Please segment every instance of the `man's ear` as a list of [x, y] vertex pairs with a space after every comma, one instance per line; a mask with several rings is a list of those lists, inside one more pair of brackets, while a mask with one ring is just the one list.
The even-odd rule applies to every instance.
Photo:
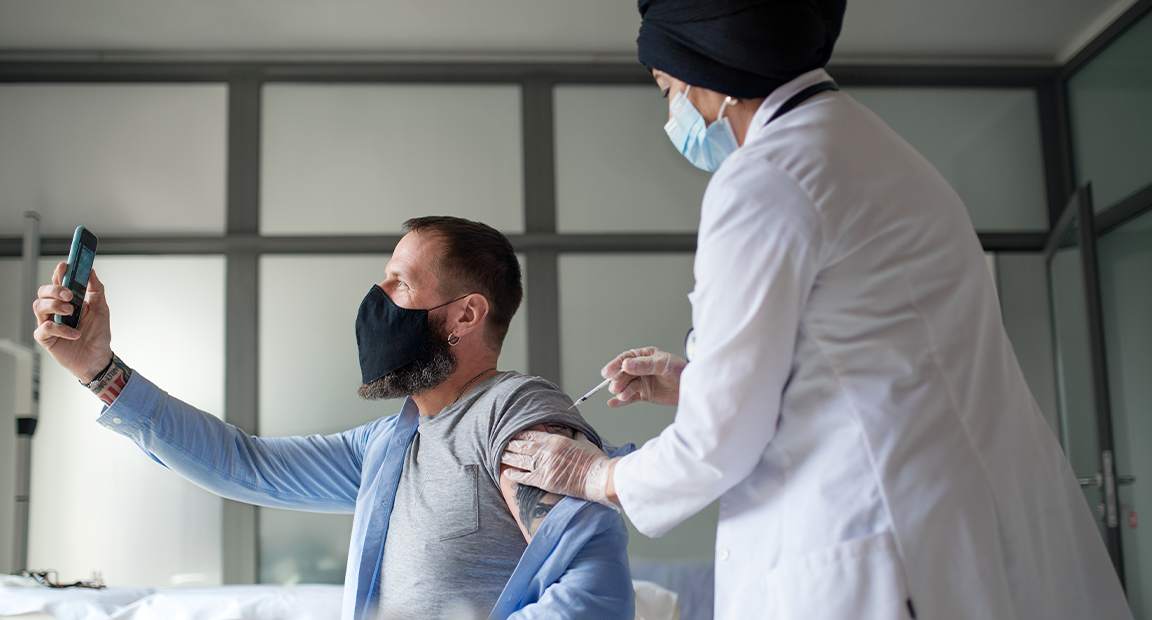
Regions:
[[489, 302], [482, 294], [475, 293], [468, 296], [462, 309], [455, 314], [453, 320], [448, 321], [450, 332], [462, 336], [479, 329], [489, 312]]

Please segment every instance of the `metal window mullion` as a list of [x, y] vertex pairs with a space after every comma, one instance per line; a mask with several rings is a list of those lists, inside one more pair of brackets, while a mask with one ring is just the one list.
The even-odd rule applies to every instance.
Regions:
[[[101, 255], [239, 255], [244, 253], [289, 255], [298, 254], [365, 254], [378, 253], [381, 247], [393, 247], [399, 240], [401, 235], [346, 235], [314, 236], [308, 235], [264, 236], [233, 234], [227, 236], [211, 237], [150, 236], [146, 237], [101, 237]], [[549, 250], [561, 253], [621, 253], [694, 252], [696, 245], [696, 233], [609, 233], [547, 234], [528, 233], [507, 235], [517, 252]], [[986, 251], [1037, 252], [1043, 248], [1048, 233], [1038, 232], [977, 232], [978, 236]], [[1101, 223], [1107, 220], [1107, 228], [1100, 229], [1102, 234], [1134, 213], [1142, 211], [1150, 190], [1146, 189], [1121, 203], [1122, 208], [1111, 214], [1100, 214]], [[66, 256], [71, 238], [51, 237], [41, 240], [41, 256]], [[20, 256], [19, 238], [0, 238], [0, 258]]]
[[[526, 235], [556, 235], [556, 214], [552, 83], [546, 79], [526, 80], [522, 83], [521, 106], [523, 156], [524, 218]], [[534, 248], [526, 251], [526, 294], [528, 342], [528, 372], [559, 384], [561, 379], [558, 269], [557, 265], [558, 253], [554, 248]]]
[[1066, 204], [1074, 190], [1075, 184], [1071, 150], [1071, 127], [1068, 112], [1067, 90], [1057, 75], [1036, 88], [1041, 134], [1041, 141], [1049, 216], [1049, 228], [1054, 227], [1064, 210]]
[[556, 215], [552, 83], [546, 80], [533, 80], [522, 83], [521, 103], [523, 164], [524, 216], [525, 232], [529, 234], [554, 234], [556, 230]]
[[1097, 237], [1101, 237], [1122, 226], [1133, 219], [1142, 215], [1152, 209], [1152, 182], [1141, 189], [1114, 205], [1096, 215], [1096, 229]]
[[[249, 434], [258, 433], [258, 328], [259, 250], [246, 240], [259, 233], [260, 133], [261, 82], [255, 75], [229, 80], [228, 115], [227, 190], [225, 251], [227, 264], [225, 305], [225, 420]], [[225, 499], [222, 511], [222, 576], [224, 584], [250, 584], [259, 582], [258, 515], [256, 506]]]

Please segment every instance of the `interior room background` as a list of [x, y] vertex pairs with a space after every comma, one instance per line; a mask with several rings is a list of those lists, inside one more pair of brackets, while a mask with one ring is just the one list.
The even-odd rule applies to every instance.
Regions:
[[[108, 288], [115, 352], [168, 392], [258, 435], [334, 433], [398, 411], [399, 403], [359, 401], [353, 319], [359, 300], [381, 274], [405, 218], [447, 213], [488, 223], [510, 236], [524, 267], [526, 298], [505, 344], [499, 368], [544, 376], [575, 397], [597, 383], [602, 365], [623, 349], [652, 345], [681, 354], [691, 318], [688, 301], [700, 201], [710, 175], [688, 165], [663, 134], [668, 105], [638, 63], [374, 62], [157, 62], [0, 62], [0, 343], [16, 352], [21, 341], [21, 240], [26, 210], [39, 213], [41, 283], [66, 253], [72, 229], [83, 223], [102, 238], [95, 269]], [[1152, 483], [1152, 357], [1150, 351], [1152, 224], [1152, 21], [1147, 2], [1062, 67], [834, 64], [829, 70], [847, 93], [873, 110], [933, 163], [964, 199], [1000, 295], [1004, 323], [1040, 408], [1067, 450], [1092, 440], [1064, 419], [1068, 401], [1054, 328], [1045, 243], [1074, 189], [1090, 183], [1096, 213], [1105, 224], [1098, 241], [1118, 468]], [[255, 508], [220, 499], [158, 466], [128, 442], [93, 423], [101, 404], [48, 359], [40, 378], [40, 420], [33, 441], [29, 566], [52, 566], [66, 582], [100, 570], [110, 584], [147, 586], [341, 582], [352, 517]], [[629, 553], [634, 566], [712, 563], [717, 509], [714, 505], [657, 540], [632, 532]], [[644, 404], [610, 411], [597, 396], [580, 409], [612, 443], [643, 443], [672, 421], [673, 410]], [[1149, 617], [1141, 593], [1152, 594], [1152, 540], [1134, 525], [1124, 538], [1125, 578], [1137, 617]], [[1152, 516], [1150, 492], [1137, 484], [1120, 489], [1124, 512]], [[0, 458], [10, 459], [16, 403], [0, 414]], [[0, 509], [11, 510], [11, 460], [0, 463]], [[0, 560], [11, 554], [11, 531], [0, 531]]]

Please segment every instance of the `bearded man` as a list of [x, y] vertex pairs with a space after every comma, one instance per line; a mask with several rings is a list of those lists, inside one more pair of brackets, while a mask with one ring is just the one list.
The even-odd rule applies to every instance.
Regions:
[[372, 286], [357, 312], [355, 326], [362, 375], [361, 396], [369, 400], [405, 398], [401, 412], [333, 436], [255, 438], [163, 392], [113, 354], [104, 288], [93, 271], [77, 329], [54, 323], [53, 315], [71, 313], [70, 291], [60, 285], [65, 263], [60, 264], [34, 304], [37, 342], [107, 405], [97, 422], [137, 443], [151, 457], [195, 483], [224, 497], [264, 506], [320, 512], [355, 513], [341, 616], [347, 620], [395, 618], [504, 618], [519, 612], [531, 617], [632, 619], [634, 598], [626, 556], [627, 534], [621, 516], [609, 507], [550, 494], [514, 483], [502, 474], [501, 453], [514, 434], [529, 429], [557, 433], [606, 449], [603, 442], [556, 386], [540, 378], [498, 369], [497, 362], [508, 327], [523, 297], [519, 264], [508, 238], [484, 224], [453, 217], [426, 217], [409, 220], [379, 283]]

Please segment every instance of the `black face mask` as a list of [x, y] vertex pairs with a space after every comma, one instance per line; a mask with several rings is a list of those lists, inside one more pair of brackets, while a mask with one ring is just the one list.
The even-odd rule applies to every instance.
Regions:
[[429, 325], [428, 312], [463, 299], [466, 295], [430, 309], [407, 309], [397, 306], [378, 285], [373, 285], [359, 307], [355, 324], [356, 337], [363, 384], [369, 384], [419, 358], [428, 352]]

